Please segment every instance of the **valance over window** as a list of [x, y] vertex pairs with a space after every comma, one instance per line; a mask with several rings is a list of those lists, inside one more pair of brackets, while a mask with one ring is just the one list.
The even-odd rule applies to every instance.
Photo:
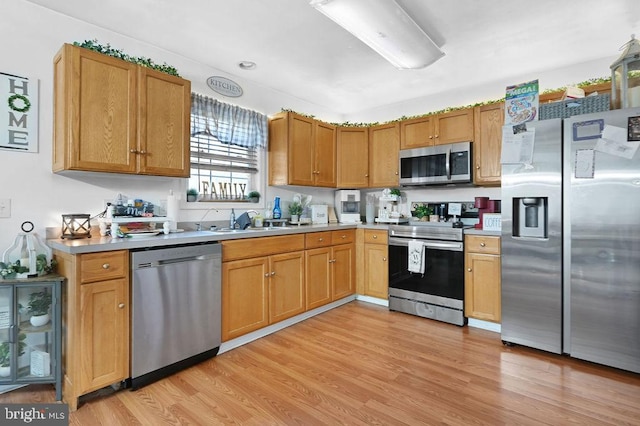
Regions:
[[192, 120], [191, 137], [205, 135], [213, 137], [222, 143], [241, 146], [248, 148], [265, 148], [267, 144], [268, 133], [267, 116], [260, 113], [224, 103], [202, 95], [191, 93], [191, 115], [203, 118], [205, 120]]

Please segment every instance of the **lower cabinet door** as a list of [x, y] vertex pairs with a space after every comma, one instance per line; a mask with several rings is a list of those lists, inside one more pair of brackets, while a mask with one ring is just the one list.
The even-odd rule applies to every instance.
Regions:
[[496, 255], [483, 254], [477, 253], [467, 253], [465, 263], [466, 270], [465, 281], [465, 316], [488, 321], [497, 322], [501, 322], [501, 268], [500, 257]]
[[274, 323], [296, 315], [305, 311], [304, 252], [296, 252], [274, 255], [270, 256], [269, 291], [269, 324]]
[[365, 244], [364, 250], [365, 256], [365, 284], [364, 282], [365, 295], [383, 299], [388, 299], [388, 246], [379, 244]]
[[226, 341], [269, 325], [268, 297], [269, 293], [269, 262], [266, 256], [261, 258], [224, 262], [222, 266], [222, 311], [223, 315], [222, 322], [222, 340]]
[[353, 244], [337, 245], [332, 248], [332, 300], [337, 300], [355, 293], [355, 248]]
[[81, 309], [80, 342], [81, 377], [80, 384], [83, 394], [126, 379], [129, 374], [129, 286], [127, 278], [111, 280], [81, 285], [80, 296]]
[[306, 250], [305, 257], [306, 293], [306, 310], [313, 309], [331, 302], [331, 250], [328, 246], [323, 248], [311, 249]]

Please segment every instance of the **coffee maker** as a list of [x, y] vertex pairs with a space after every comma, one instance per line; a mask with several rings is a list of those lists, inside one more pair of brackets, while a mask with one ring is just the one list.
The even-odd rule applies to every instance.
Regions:
[[500, 213], [501, 209], [500, 200], [491, 200], [487, 197], [475, 197], [474, 207], [478, 209], [478, 214], [479, 222], [473, 227], [476, 229], [483, 229], [483, 217], [484, 213]]
[[335, 206], [337, 218], [340, 223], [361, 223], [360, 208], [360, 190], [337, 190], [335, 193]]

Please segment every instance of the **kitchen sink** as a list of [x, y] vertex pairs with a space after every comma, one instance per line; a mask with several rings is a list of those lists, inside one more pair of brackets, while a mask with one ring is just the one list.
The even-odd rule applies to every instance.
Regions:
[[251, 229], [249, 228], [245, 229], [241, 229], [221, 228], [217, 228], [219, 229], [212, 230], [212, 232], [221, 233], [243, 233], [259, 231], [259, 229]]

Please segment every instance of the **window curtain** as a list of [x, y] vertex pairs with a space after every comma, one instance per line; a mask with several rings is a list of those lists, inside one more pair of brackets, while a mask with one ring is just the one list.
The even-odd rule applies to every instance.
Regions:
[[260, 113], [224, 103], [202, 95], [191, 93], [191, 114], [197, 116], [205, 118], [205, 120], [192, 120], [191, 136], [205, 135], [213, 137], [222, 143], [241, 146], [248, 148], [265, 148], [267, 144], [268, 132], [267, 116]]

